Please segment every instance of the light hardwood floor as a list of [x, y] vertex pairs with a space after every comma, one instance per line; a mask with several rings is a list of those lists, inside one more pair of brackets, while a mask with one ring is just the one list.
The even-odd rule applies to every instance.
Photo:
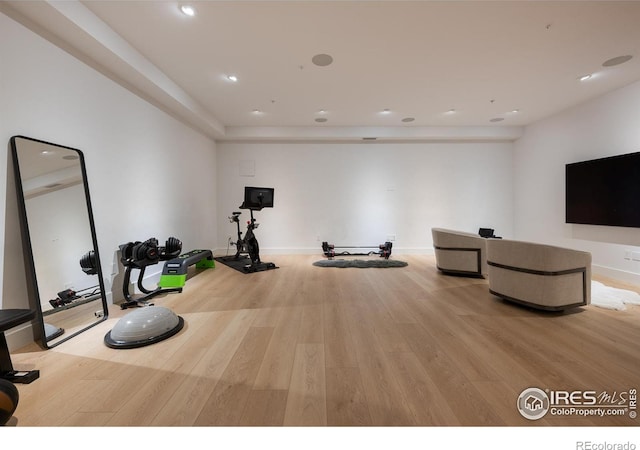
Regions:
[[41, 369], [41, 378], [29, 385], [19, 385], [20, 399], [16, 426], [295, 426], [503, 426], [615, 426], [640, 425], [640, 419], [625, 417], [546, 416], [536, 422], [523, 418], [516, 409], [517, 396], [526, 388], [620, 392], [640, 387], [640, 307], [630, 307], [625, 311], [612, 311], [590, 306], [563, 313], [541, 313], [501, 301], [488, 292], [487, 280], [445, 276], [436, 271], [433, 256], [399, 255], [409, 267], [384, 269], [336, 269], [311, 266], [321, 255], [275, 256], [262, 258], [276, 263], [280, 269], [246, 275], [222, 265], [196, 273], [188, 280], [183, 293], [156, 298], [155, 304], [169, 307], [185, 319], [185, 328], [176, 336], [150, 346], [126, 350], [109, 349], [102, 338], [126, 312], [112, 306], [108, 321], [51, 350], [43, 351], [33, 345], [12, 354], [16, 369]]

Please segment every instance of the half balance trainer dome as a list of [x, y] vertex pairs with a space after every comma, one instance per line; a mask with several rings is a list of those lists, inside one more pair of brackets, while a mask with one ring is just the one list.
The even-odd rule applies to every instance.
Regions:
[[119, 320], [110, 332], [105, 335], [104, 341], [107, 346], [111, 348], [133, 348], [140, 347], [152, 344], [168, 338], [178, 333], [184, 327], [184, 320], [168, 308], [157, 306], [147, 306], [130, 312]]

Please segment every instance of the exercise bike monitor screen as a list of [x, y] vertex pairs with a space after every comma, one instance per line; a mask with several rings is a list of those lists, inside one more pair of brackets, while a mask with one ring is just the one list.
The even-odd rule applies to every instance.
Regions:
[[273, 206], [274, 188], [254, 187], [245, 187], [244, 201], [241, 207], [244, 209], [259, 210], [263, 208], [272, 208]]

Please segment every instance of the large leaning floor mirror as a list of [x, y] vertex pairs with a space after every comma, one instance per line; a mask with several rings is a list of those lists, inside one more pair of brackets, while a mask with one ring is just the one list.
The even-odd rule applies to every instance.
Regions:
[[37, 309], [41, 341], [44, 347], [51, 348], [105, 320], [108, 312], [84, 161], [83, 153], [79, 150], [22, 136], [13, 136], [10, 141], [14, 165], [28, 284], [27, 288], [32, 306]]

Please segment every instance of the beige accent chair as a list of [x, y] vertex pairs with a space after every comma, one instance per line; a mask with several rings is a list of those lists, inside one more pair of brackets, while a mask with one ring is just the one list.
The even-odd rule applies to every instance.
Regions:
[[489, 287], [491, 293], [505, 300], [544, 310], [557, 311], [590, 304], [591, 300], [591, 254], [587, 252], [537, 243], [509, 240], [487, 239], [487, 256]]
[[486, 253], [486, 239], [476, 234], [440, 228], [432, 228], [432, 235], [437, 267], [442, 273], [450, 275], [458, 275], [472, 277], [484, 278], [487, 274]]

